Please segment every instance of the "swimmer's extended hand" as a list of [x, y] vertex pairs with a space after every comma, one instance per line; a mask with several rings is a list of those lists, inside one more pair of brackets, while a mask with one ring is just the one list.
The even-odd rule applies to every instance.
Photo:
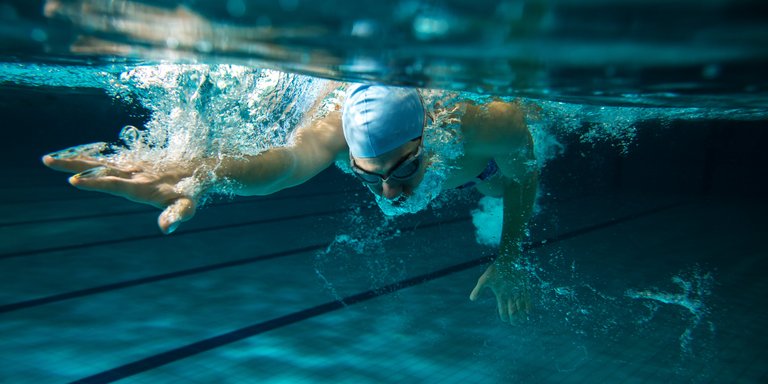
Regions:
[[182, 169], [165, 171], [161, 173], [151, 171], [148, 167], [137, 165], [119, 167], [96, 155], [107, 146], [103, 143], [94, 143], [66, 149], [42, 157], [43, 163], [54, 170], [75, 173], [69, 180], [70, 184], [80, 189], [102, 192], [125, 198], [132, 201], [154, 206], [163, 210], [158, 219], [158, 224], [162, 232], [168, 234], [174, 231], [180, 223], [191, 219], [195, 213], [199, 196], [183, 195], [175, 186], [183, 179], [192, 175], [191, 171]]
[[531, 307], [531, 303], [527, 273], [519, 268], [514, 263], [498, 260], [489, 266], [483, 275], [479, 278], [477, 283], [470, 295], [470, 300], [475, 301], [484, 287], [490, 288], [496, 297], [499, 315], [502, 321], [511, 323], [515, 323], [525, 318], [529, 312]]

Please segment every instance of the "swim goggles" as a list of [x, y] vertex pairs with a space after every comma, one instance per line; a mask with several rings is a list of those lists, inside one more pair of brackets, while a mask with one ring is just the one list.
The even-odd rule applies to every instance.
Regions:
[[390, 180], [403, 181], [407, 180], [415, 176], [420, 167], [423, 153], [421, 143], [416, 152], [409, 155], [403, 158], [384, 175], [367, 171], [360, 168], [355, 164], [354, 159], [350, 153], [350, 164], [354, 174], [359, 180], [367, 184], [377, 184], [386, 182]]

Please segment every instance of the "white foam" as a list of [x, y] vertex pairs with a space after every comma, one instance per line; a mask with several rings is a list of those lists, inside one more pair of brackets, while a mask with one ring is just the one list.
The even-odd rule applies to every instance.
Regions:
[[475, 233], [477, 242], [480, 244], [490, 246], [499, 246], [501, 238], [503, 219], [503, 199], [485, 196], [479, 200], [479, 207], [471, 211], [473, 223], [476, 229]]

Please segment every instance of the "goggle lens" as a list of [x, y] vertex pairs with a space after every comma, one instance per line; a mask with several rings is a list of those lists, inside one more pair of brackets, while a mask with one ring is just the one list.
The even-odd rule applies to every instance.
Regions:
[[402, 181], [412, 178], [417, 172], [421, 164], [422, 152], [421, 145], [415, 154], [411, 155], [389, 172], [389, 176], [384, 176], [375, 173], [371, 173], [357, 167], [352, 158], [350, 156], [350, 163], [355, 175], [359, 179], [363, 182], [369, 184], [376, 184], [384, 182], [390, 179]]

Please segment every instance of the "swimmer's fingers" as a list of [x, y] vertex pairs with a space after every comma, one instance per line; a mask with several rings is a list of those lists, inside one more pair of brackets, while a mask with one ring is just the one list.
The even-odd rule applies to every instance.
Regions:
[[48, 154], [48, 156], [59, 159], [71, 158], [79, 156], [92, 157], [100, 154], [108, 148], [108, 144], [104, 142], [93, 142], [95, 143], [84, 144], [71, 147]]
[[489, 267], [478, 280], [475, 286], [470, 295], [470, 301], [476, 301], [481, 291], [487, 284], [492, 272]]
[[196, 204], [194, 200], [186, 197], [181, 197], [166, 208], [158, 218], [158, 225], [164, 234], [169, 234], [176, 230], [180, 223], [184, 222], [190, 219], [194, 216], [196, 209]]
[[106, 160], [98, 158], [97, 155], [107, 148], [107, 143], [99, 142], [72, 147], [45, 155], [42, 160], [45, 165], [57, 171], [70, 172], [76, 173], [99, 166], [106, 164]]
[[181, 196], [177, 193], [171, 191], [159, 189], [152, 181], [142, 180], [145, 175], [130, 172], [104, 166], [92, 168], [77, 174], [69, 178], [70, 184], [81, 190], [94, 191], [106, 193], [116, 196], [126, 198], [132, 201], [151, 205], [160, 208], [165, 208], [168, 202]]
[[135, 196], [136, 184], [131, 179], [127, 179], [119, 176], [110, 175], [106, 173], [107, 167], [96, 167], [77, 174], [69, 178], [70, 184], [82, 190], [102, 192], [122, 197], [130, 198]]
[[530, 296], [526, 296], [522, 301], [521, 307], [523, 312], [526, 316], [530, 314], [532, 309], [532, 304]]
[[85, 190], [102, 192], [121, 197], [137, 202], [147, 204], [164, 209], [158, 219], [158, 225], [163, 233], [168, 234], [173, 232], [179, 224], [192, 218], [196, 211], [196, 202], [192, 197], [184, 196], [175, 190], [166, 183], [158, 181], [157, 177], [147, 173], [136, 173], [104, 166], [99, 166], [74, 175], [69, 180], [72, 185], [80, 189]]
[[513, 325], [516, 325], [526, 318], [527, 311], [525, 303], [525, 300], [518, 297], [500, 294], [497, 294], [497, 305], [500, 319], [504, 322], [507, 322]]
[[499, 316], [501, 321], [506, 323], [510, 321], [510, 313], [508, 305], [502, 297], [498, 296], [497, 297], [497, 308]]
[[510, 314], [510, 323], [515, 324], [519, 324], [527, 319], [529, 311], [529, 302], [527, 298], [516, 297], [509, 300]]
[[502, 322], [508, 323], [512, 325], [517, 325], [522, 318], [519, 306], [515, 298], [511, 298], [507, 296], [497, 293], [496, 300], [497, 298], [497, 309], [499, 317]]
[[512, 324], [516, 324], [525, 319], [530, 310], [530, 298], [525, 283], [509, 276], [503, 277], [500, 275], [496, 266], [492, 264], [479, 279], [470, 296], [470, 300], [475, 301], [483, 288], [488, 287], [492, 290], [495, 296], [497, 304], [497, 310], [500, 320]]
[[106, 165], [106, 161], [102, 159], [86, 158], [74, 158], [58, 159], [47, 155], [42, 158], [43, 163], [50, 168], [57, 171], [75, 173], [82, 172], [86, 170]]
[[517, 304], [517, 302], [514, 298], [510, 298], [508, 299], [507, 300], [507, 305], [509, 316], [510, 324], [516, 324], [519, 316], [519, 312]]
[[508, 305], [510, 324], [517, 325], [527, 320], [530, 313], [531, 307], [531, 303], [530, 298], [527, 294], [526, 295], [513, 297], [508, 300]]

